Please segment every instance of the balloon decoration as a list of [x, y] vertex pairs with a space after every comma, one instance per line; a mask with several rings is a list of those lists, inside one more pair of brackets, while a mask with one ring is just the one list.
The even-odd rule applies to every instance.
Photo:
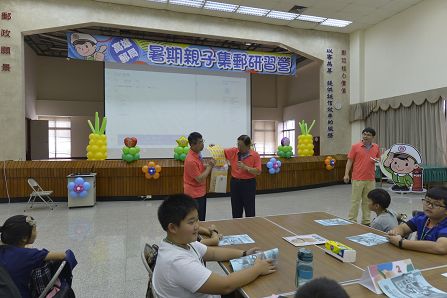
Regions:
[[334, 169], [335, 167], [336, 160], [332, 157], [331, 156], [327, 156], [324, 161], [326, 169], [329, 171]]
[[280, 172], [281, 162], [281, 161], [274, 158], [271, 158], [269, 162], [268, 161], [266, 165], [267, 167], [270, 175], [271, 174], [276, 174]]
[[122, 159], [128, 163], [135, 161], [140, 159], [140, 149], [137, 145], [136, 147], [137, 141], [138, 140], [134, 137], [127, 137], [123, 140], [125, 145], [122, 149]]
[[286, 137], [283, 137], [281, 140], [281, 145], [279, 146], [278, 147], [277, 155], [284, 158], [291, 158], [293, 155], [292, 146], [290, 146], [290, 139]]
[[187, 155], [189, 151], [188, 140], [185, 136], [183, 136], [176, 140], [178, 146], [174, 148], [174, 159], [176, 160], [183, 161], [186, 159], [186, 155]]
[[145, 175], [145, 178], [148, 179], [155, 179], [155, 180], [160, 178], [160, 175], [162, 168], [161, 166], [152, 161], [151, 161], [142, 167], [142, 171]]
[[95, 126], [93, 126], [90, 120], [88, 120], [88, 124], [92, 132], [89, 136], [89, 144], [86, 148], [87, 152], [87, 160], [105, 160], [107, 157], [107, 138], [104, 133], [106, 128], [107, 120], [105, 116], [102, 121], [102, 125], [100, 126], [99, 116], [97, 111], [95, 114]]
[[313, 156], [314, 154], [313, 136], [310, 133], [311, 130], [315, 123], [315, 119], [313, 121], [309, 128], [307, 124], [303, 119], [299, 124], [301, 132], [301, 134], [298, 138], [298, 155], [301, 156]]
[[226, 160], [224, 152], [224, 148], [219, 145], [213, 145], [207, 147], [213, 158], [216, 162], [216, 167], [222, 167], [226, 164]]
[[88, 196], [88, 192], [91, 187], [90, 183], [86, 181], [81, 177], [77, 177], [74, 181], [75, 182], [70, 182], [67, 184], [67, 188], [71, 197], [74, 198], [84, 198]]

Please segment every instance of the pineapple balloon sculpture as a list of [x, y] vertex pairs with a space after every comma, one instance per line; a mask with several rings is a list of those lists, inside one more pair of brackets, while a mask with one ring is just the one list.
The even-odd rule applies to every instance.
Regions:
[[174, 159], [176, 160], [183, 161], [185, 160], [190, 148], [188, 145], [188, 140], [185, 136], [181, 136], [180, 138], [176, 140], [178, 146], [174, 148]]
[[314, 154], [313, 136], [310, 133], [311, 130], [315, 123], [314, 119], [312, 123], [309, 128], [307, 124], [303, 119], [299, 124], [301, 132], [301, 134], [298, 138], [298, 155], [301, 156], [313, 156]]
[[90, 120], [87, 121], [92, 132], [89, 136], [89, 144], [86, 149], [87, 151], [87, 160], [105, 160], [107, 157], [107, 138], [104, 132], [106, 127], [107, 122], [107, 118], [104, 116], [101, 126], [99, 120], [98, 112], [95, 113], [95, 125], [94, 128]]

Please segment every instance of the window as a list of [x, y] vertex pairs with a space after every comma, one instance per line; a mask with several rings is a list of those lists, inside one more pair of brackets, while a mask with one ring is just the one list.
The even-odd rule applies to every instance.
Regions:
[[280, 144], [282, 138], [285, 137], [289, 138], [290, 142], [290, 146], [292, 146], [292, 151], [293, 149], [294, 154], [296, 154], [295, 145], [296, 145], [295, 134], [295, 120], [289, 120], [278, 124], [278, 144]]
[[253, 142], [255, 146], [256, 151], [261, 155], [271, 155], [275, 154], [277, 145], [276, 147], [275, 137], [276, 133], [275, 128], [275, 121], [259, 120], [253, 120]]
[[39, 117], [40, 120], [48, 120], [48, 135], [49, 157], [50, 159], [61, 158], [71, 158], [71, 122], [70, 118], [59, 117], [49, 118], [45, 118]]

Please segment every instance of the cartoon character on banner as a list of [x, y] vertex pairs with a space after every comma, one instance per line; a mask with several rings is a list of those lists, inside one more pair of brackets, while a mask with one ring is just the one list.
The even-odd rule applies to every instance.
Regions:
[[399, 192], [407, 192], [411, 190], [413, 192], [424, 192], [423, 185], [423, 170], [420, 165], [422, 162], [421, 156], [417, 149], [411, 145], [405, 144], [394, 144], [390, 149], [386, 150], [381, 157], [380, 168], [385, 175], [392, 180], [394, 184], [391, 188], [392, 191]]
[[98, 111], [95, 114], [95, 125], [94, 128], [90, 120], [88, 120], [88, 124], [92, 132], [89, 136], [89, 144], [86, 148], [87, 154], [87, 160], [105, 160], [107, 157], [107, 136], [105, 135], [105, 131], [108, 118], [104, 117], [101, 126], [99, 120]]
[[329, 171], [334, 169], [335, 168], [336, 160], [331, 156], [327, 156], [324, 161], [326, 169]]
[[290, 139], [286, 137], [283, 137], [281, 140], [281, 145], [279, 146], [278, 147], [277, 155], [280, 157], [287, 158], [291, 158], [293, 155], [292, 146], [290, 146]]
[[122, 149], [122, 159], [128, 163], [135, 161], [140, 159], [140, 149], [137, 145], [136, 147], [137, 141], [138, 140], [134, 137], [127, 137], [123, 140], [125, 145]]
[[99, 61], [104, 61], [105, 56], [104, 52], [105, 52], [108, 46], [102, 45], [97, 50], [97, 44], [98, 42], [92, 35], [84, 33], [71, 33], [70, 41], [77, 53], [81, 56], [86, 60]]
[[71, 197], [74, 198], [84, 198], [88, 196], [88, 191], [89, 191], [91, 187], [90, 183], [86, 181], [81, 177], [77, 177], [74, 181], [70, 182], [67, 184], [67, 188]]
[[190, 148], [188, 145], [188, 139], [184, 136], [183, 136], [176, 140], [178, 146], [174, 148], [174, 159], [176, 160], [183, 161], [185, 160]]
[[281, 161], [274, 158], [271, 158], [267, 163], [266, 165], [268, 169], [270, 175], [271, 174], [276, 174], [280, 172], [280, 168], [282, 164], [281, 165]]
[[155, 179], [155, 180], [160, 178], [160, 174], [162, 169], [162, 167], [154, 162], [150, 161], [146, 166], [145, 164], [142, 168], [142, 172], [145, 174], [145, 178], [148, 179]]
[[309, 128], [307, 124], [303, 119], [299, 124], [301, 132], [301, 135], [298, 136], [298, 155], [301, 156], [313, 156], [314, 154], [313, 136], [309, 133], [313, 127], [315, 123], [314, 119]]

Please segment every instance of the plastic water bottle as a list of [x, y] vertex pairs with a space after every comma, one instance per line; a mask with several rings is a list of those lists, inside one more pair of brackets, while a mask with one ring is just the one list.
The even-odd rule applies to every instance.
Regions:
[[303, 285], [309, 281], [312, 280], [313, 276], [313, 252], [310, 250], [303, 248], [302, 248], [298, 250], [296, 266], [296, 271], [295, 284], [297, 288]]

